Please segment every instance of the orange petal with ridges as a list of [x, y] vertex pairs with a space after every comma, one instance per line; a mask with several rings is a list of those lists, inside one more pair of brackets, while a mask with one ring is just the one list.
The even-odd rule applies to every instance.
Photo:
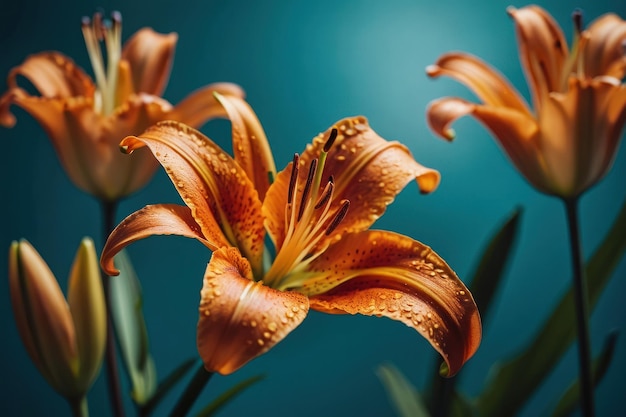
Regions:
[[466, 86], [474, 92], [481, 101], [488, 105], [508, 107], [530, 114], [526, 102], [504, 76], [479, 58], [470, 54], [457, 52], [459, 53], [448, 53], [441, 56], [436, 63], [427, 67], [426, 72], [431, 77], [448, 76], [458, 81]]
[[421, 333], [447, 362], [450, 376], [455, 374], [476, 351], [480, 343], [482, 330], [478, 309], [470, 293], [451, 268], [430, 248], [405, 236], [385, 231], [368, 231], [346, 236], [339, 242], [330, 246], [326, 252], [312, 263], [309, 270], [318, 273], [316, 277], [297, 290], [310, 295], [311, 309], [333, 314], [361, 314], [387, 317], [404, 323]]
[[300, 293], [279, 291], [252, 280], [252, 272], [249, 264], [235, 248], [222, 248], [214, 253], [205, 273], [200, 305], [197, 332], [197, 347], [206, 369], [224, 374], [231, 374], [252, 359], [266, 352], [279, 342], [302, 322], [308, 313], [309, 305], [307, 298]]
[[220, 117], [226, 117], [226, 112], [216, 99], [214, 95], [216, 93], [226, 96], [232, 96], [244, 98], [245, 94], [241, 87], [235, 84], [224, 82], [210, 84], [194, 91], [177, 104], [168, 116], [168, 119], [175, 120], [196, 128], [202, 126], [207, 120]]
[[531, 93], [533, 97], [534, 107], [538, 112], [548, 93], [555, 91], [561, 91], [563, 78], [563, 69], [569, 53], [566, 40], [561, 29], [552, 16], [539, 6], [528, 6], [518, 9], [510, 7], [506, 10], [516, 23], [520, 60], [529, 81]]
[[127, 137], [119, 144], [129, 152], [147, 145], [163, 166], [184, 202], [191, 210], [192, 215], [201, 229], [204, 236], [214, 236], [216, 227], [220, 229], [227, 240], [229, 246], [236, 246], [251, 263], [255, 272], [260, 272], [262, 265], [262, 257], [264, 246], [264, 236], [263, 219], [261, 215], [261, 203], [252, 183], [243, 170], [232, 158], [211, 140], [198, 131], [178, 122], [169, 121], [158, 123], [137, 137]]
[[613, 77], [618, 80], [622, 80], [626, 73], [626, 58], [624, 52], [624, 42], [626, 42], [626, 22], [616, 15], [612, 13], [608, 13], [593, 21], [585, 31], [588, 37], [583, 54], [585, 75], [591, 78], [605, 75]]
[[263, 200], [271, 183], [270, 178], [276, 177], [276, 169], [272, 153], [265, 133], [256, 115], [250, 106], [240, 97], [216, 94], [216, 98], [223, 106], [232, 124], [232, 130], [233, 152], [235, 159], [253, 182], [259, 194], [259, 198]]
[[225, 238], [217, 227], [211, 230], [212, 233], [204, 234], [192, 216], [190, 209], [185, 206], [170, 204], [162, 204], [158, 205], [148, 205], [125, 218], [113, 231], [109, 236], [103, 250], [100, 262], [103, 269], [108, 275], [118, 275], [119, 271], [115, 268], [113, 260], [115, 255], [131, 243], [144, 238], [155, 235], [177, 235], [196, 239], [212, 250], [227, 244]]
[[141, 92], [158, 96], [161, 96], [167, 83], [173, 60], [174, 52], [177, 40], [177, 33], [161, 34], [156, 32], [149, 28], [143, 28], [135, 33], [124, 45], [122, 53], [122, 59], [128, 62], [132, 73], [133, 89], [135, 93]]

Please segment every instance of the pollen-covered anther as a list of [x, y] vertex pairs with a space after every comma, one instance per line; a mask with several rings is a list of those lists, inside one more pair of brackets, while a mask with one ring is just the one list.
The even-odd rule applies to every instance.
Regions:
[[341, 207], [337, 211], [333, 219], [330, 224], [327, 228], [325, 232], [326, 235], [330, 235], [339, 225], [343, 220], [347, 214], [350, 204], [350, 200], [343, 200]]
[[334, 188], [334, 180], [333, 176], [330, 176], [329, 180], [322, 193], [318, 201], [313, 208], [318, 209], [324, 206], [330, 201]]
[[297, 219], [298, 222], [302, 218], [311, 189], [315, 176], [317, 165], [317, 159], [313, 159], [309, 168], [309, 170], [306, 183], [302, 194], [300, 206]]

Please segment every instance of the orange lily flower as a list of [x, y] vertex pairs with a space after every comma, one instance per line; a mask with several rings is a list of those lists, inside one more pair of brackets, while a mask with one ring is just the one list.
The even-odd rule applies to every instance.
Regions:
[[534, 111], [530, 109], [519, 93], [496, 71], [478, 58], [464, 53], [447, 53], [426, 70], [430, 77], [447, 75], [468, 86], [482, 100], [483, 104], [476, 104], [457, 98], [443, 98], [432, 102], [427, 111], [428, 123], [437, 134], [449, 140], [455, 138], [450, 124], [459, 117], [471, 114], [489, 129], [517, 168], [535, 188], [545, 193], [568, 199], [577, 197], [601, 179], [609, 170], [614, 159], [626, 118], [626, 88], [621, 81], [626, 73], [626, 59], [624, 49], [626, 38], [626, 22], [613, 14], [607, 14], [594, 21], [583, 31], [580, 12], [573, 15], [577, 31], [570, 51], [561, 29], [549, 14], [537, 5], [519, 9], [512, 8], [506, 9], [516, 24], [522, 66], [526, 74], [532, 96]]
[[[264, 132], [252, 109], [240, 98], [217, 96], [225, 108], [232, 123], [234, 159], [198, 131], [176, 122], [161, 122], [138, 137], [126, 137], [121, 144], [129, 153], [146, 145], [165, 168], [186, 206], [170, 204], [148, 206], [130, 215], [112, 232], [104, 248], [101, 263], [107, 274], [117, 274], [112, 257], [131, 242], [156, 234], [175, 234], [197, 239], [213, 252], [204, 277], [197, 334], [198, 349], [207, 370], [227, 375], [271, 348], [302, 322], [310, 309], [333, 314], [359, 314], [389, 317], [404, 323], [420, 332], [444, 358], [451, 376], [474, 354], [481, 337], [481, 325], [478, 311], [470, 293], [447, 264], [428, 247], [406, 236], [386, 231], [368, 229], [405, 186], [415, 178], [422, 193], [432, 192], [439, 183], [439, 173], [416, 162], [406, 147], [397, 142], [386, 141], [372, 130], [363, 116], [341, 120], [325, 133], [320, 135], [280, 173], [276, 174], [272, 155]], [[268, 253], [265, 245], [266, 231], [276, 249]]]
[[[164, 35], [145, 27], [134, 34], [122, 48], [121, 39], [121, 16], [115, 12], [109, 25], [105, 24], [98, 13], [91, 22], [89, 18], [83, 18], [82, 29], [96, 79], [96, 84], [69, 58], [58, 52], [44, 52], [29, 56], [21, 65], [12, 69], [8, 77], [8, 90], [0, 99], [0, 124], [10, 128], [17, 122], [9, 107], [14, 103], [32, 115], [42, 126], [51, 140], [63, 167], [76, 186], [104, 201], [114, 201], [141, 188], [150, 180], [158, 165], [148, 152], [140, 152], [133, 158], [128, 158], [119, 152], [119, 141], [127, 135], [137, 134], [158, 121], [170, 119], [184, 122], [193, 126], [199, 126], [212, 117], [220, 116], [221, 108], [212, 96], [213, 92], [243, 96], [241, 88], [234, 84], [220, 83], [209, 85], [193, 93], [175, 107], [160, 97], [167, 84], [177, 38], [175, 33]], [[40, 95], [31, 95], [18, 85], [18, 76], [24, 77], [36, 88]], [[106, 66], [99, 46], [102, 39], [106, 42], [107, 60]]]

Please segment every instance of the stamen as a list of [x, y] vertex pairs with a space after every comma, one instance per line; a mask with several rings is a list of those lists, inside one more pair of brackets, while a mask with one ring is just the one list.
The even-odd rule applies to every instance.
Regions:
[[309, 170], [306, 184], [305, 185], [301, 199], [301, 202], [297, 219], [297, 221], [300, 221], [306, 207], [308, 198], [313, 180], [315, 176], [317, 165], [317, 159], [313, 159], [309, 168]]
[[331, 234], [338, 226], [342, 222], [346, 215], [348, 211], [350, 204], [350, 200], [344, 200], [341, 207], [336, 213], [331, 223], [327, 228], [325, 232], [327, 236]]
[[572, 13], [572, 18], [577, 35], [578, 34], [580, 34], [583, 30], [583, 14], [581, 9], [577, 8]]
[[333, 128], [330, 133], [328, 138], [323, 148], [324, 152], [328, 153], [337, 137], [338, 132], [336, 128]]
[[292, 164], [292, 168], [289, 186], [288, 191], [288, 199], [287, 201], [289, 205], [293, 202], [293, 198], [295, 187], [297, 182], [299, 167], [299, 155], [295, 152]]
[[323, 191], [323, 193], [319, 200], [315, 205], [313, 208], [318, 209], [327, 204], [327, 203], [330, 199], [334, 188], [334, 181], [332, 176], [331, 175], [328, 182]]

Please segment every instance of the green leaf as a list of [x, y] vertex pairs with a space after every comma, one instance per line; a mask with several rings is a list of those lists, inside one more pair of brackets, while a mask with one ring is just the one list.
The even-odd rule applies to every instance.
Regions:
[[115, 258], [115, 265], [120, 271], [120, 275], [110, 278], [110, 289], [111, 311], [113, 321], [117, 335], [122, 358], [132, 384], [132, 399], [139, 405], [146, 403], [153, 395], [156, 390], [157, 382], [156, 368], [152, 357], [149, 352], [148, 334], [142, 310], [142, 297], [140, 284], [126, 251], [121, 251]]
[[195, 417], [208, 417], [212, 416], [220, 409], [250, 386], [265, 378], [265, 375], [256, 375], [240, 382], [219, 396], [211, 403], [199, 412]]
[[[592, 365], [593, 381], [595, 387], [601, 381], [609, 367], [613, 357], [615, 346], [617, 340], [618, 332], [614, 331], [609, 334], [606, 339], [602, 350], [600, 354], [594, 361]], [[580, 405], [580, 382], [577, 378], [570, 386], [561, 398], [557, 405], [552, 417], [565, 417], [571, 414]]]
[[[482, 416], [489, 417], [494, 416], [503, 417], [515, 415], [519, 408], [526, 402], [574, 340], [576, 332], [572, 290], [570, 289], [563, 297], [558, 305], [533, 340], [521, 354], [503, 363], [495, 364], [491, 372], [492, 376], [478, 400], [478, 406]], [[594, 308], [603, 290], [610, 279], [614, 270], [626, 251], [626, 218], [626, 204], [624, 204], [611, 229], [586, 266], [585, 277], [589, 292], [589, 306]]]
[[380, 365], [377, 369], [376, 373], [386, 390], [387, 395], [395, 410], [400, 417], [429, 417], [430, 415], [419, 393], [415, 388], [394, 365], [389, 363]]
[[197, 358], [192, 358], [183, 362], [168, 375], [164, 380], [160, 382], [154, 394], [149, 399], [149, 400], [140, 406], [140, 416], [148, 416], [158, 404], [165, 396], [197, 362]]
[[[491, 238], [485, 248], [470, 280], [469, 288], [478, 306], [483, 322], [492, 303], [493, 298], [505, 274], [506, 266], [511, 255], [516, 238], [522, 210], [521, 208], [517, 208]], [[455, 392], [456, 377], [448, 378], [441, 378], [442, 371], [439, 365], [440, 358], [437, 356], [437, 372], [435, 372], [429, 389], [431, 410], [438, 415], [447, 415], [451, 404], [451, 397]], [[444, 361], [440, 366], [446, 366]]]
[[469, 288], [479, 308], [483, 322], [490, 308], [494, 296], [502, 280], [517, 234], [522, 208], [517, 208], [510, 216], [498, 231], [491, 239], [488, 245], [483, 252], [480, 260], [470, 281]]

